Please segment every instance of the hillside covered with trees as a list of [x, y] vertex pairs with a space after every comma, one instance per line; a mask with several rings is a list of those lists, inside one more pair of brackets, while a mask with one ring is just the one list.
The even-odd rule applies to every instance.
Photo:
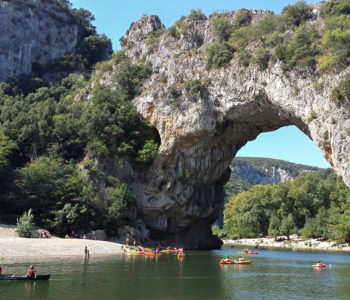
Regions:
[[[141, 171], [149, 166], [157, 152], [159, 142], [154, 130], [141, 117], [129, 100], [140, 93], [143, 82], [152, 72], [151, 66], [142, 62], [134, 64], [121, 52], [114, 55], [112, 60], [100, 62], [102, 53], [111, 46], [109, 40], [104, 36], [98, 35], [91, 23], [93, 17], [91, 13], [82, 9], [78, 10], [72, 9], [69, 1], [56, 1], [72, 14], [85, 28], [86, 37], [84, 37], [75, 52], [66, 55], [31, 74], [19, 76], [0, 83], [0, 223], [15, 223], [17, 218], [30, 208], [35, 225], [48, 229], [55, 234], [63, 235], [71, 230], [86, 232], [98, 228], [106, 229], [108, 233], [114, 234], [117, 228], [134, 218], [135, 207], [134, 203], [135, 199], [127, 184], [97, 170], [96, 159], [102, 160], [117, 156]], [[112, 70], [116, 69], [111, 80], [117, 88], [114, 92], [100, 85], [101, 74]], [[84, 96], [88, 92], [91, 96], [89, 101], [85, 101]]]
[[349, 220], [350, 208], [350, 191], [344, 184], [341, 178], [337, 177], [331, 170], [319, 172], [305, 172], [299, 175], [296, 179], [280, 183], [276, 185], [257, 185], [244, 192], [232, 197], [226, 205], [224, 216], [224, 228], [220, 235], [229, 238], [286, 235], [295, 233], [300, 234], [304, 237], [319, 237], [344, 242], [350, 240], [350, 224]]

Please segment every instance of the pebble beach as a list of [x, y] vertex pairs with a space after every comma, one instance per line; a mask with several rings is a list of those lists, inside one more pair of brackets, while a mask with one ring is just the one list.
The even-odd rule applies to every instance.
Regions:
[[0, 225], [0, 260], [15, 258], [43, 258], [48, 257], [55, 258], [59, 258], [79, 256], [84, 257], [84, 249], [87, 247], [91, 256], [98, 256], [118, 254], [123, 253], [123, 245], [119, 243], [106, 241], [82, 239], [63, 239], [55, 237], [49, 238], [22, 238], [18, 237], [15, 226], [4, 225]]
[[299, 238], [297, 239], [286, 240], [280, 241], [276, 241], [275, 238], [269, 238], [266, 237], [262, 238], [249, 238], [233, 240], [225, 240], [223, 241], [225, 245], [241, 247], [242, 249], [245, 248], [253, 249], [257, 247], [258, 248], [280, 248], [300, 250], [330, 251], [339, 251], [350, 252], [350, 248], [348, 244], [340, 245], [333, 241], [332, 242], [326, 241], [320, 241], [316, 239], [309, 239], [303, 240]]

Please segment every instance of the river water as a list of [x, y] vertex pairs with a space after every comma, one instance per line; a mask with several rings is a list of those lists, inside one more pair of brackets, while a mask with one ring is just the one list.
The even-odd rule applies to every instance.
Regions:
[[[219, 261], [226, 254], [233, 258], [238, 256], [237, 249], [212, 251], [188, 251], [186, 257], [180, 260], [174, 255], [164, 254], [158, 258], [147, 258], [140, 256], [90, 257], [89, 261], [82, 258], [56, 260], [48, 260], [34, 264], [38, 273], [51, 273], [51, 279], [46, 282], [28, 282], [0, 281], [0, 299], [8, 300], [17, 299], [57, 299], [61, 300], [72, 299], [94, 300], [115, 299], [350, 299], [350, 254], [264, 250], [259, 250], [259, 255], [250, 255], [249, 259], [253, 260], [252, 265], [236, 265], [220, 266]], [[3, 273], [12, 273], [21, 274], [26, 273], [29, 263], [7, 262], [2, 259]], [[315, 270], [310, 266], [320, 259], [328, 265], [325, 269]]]

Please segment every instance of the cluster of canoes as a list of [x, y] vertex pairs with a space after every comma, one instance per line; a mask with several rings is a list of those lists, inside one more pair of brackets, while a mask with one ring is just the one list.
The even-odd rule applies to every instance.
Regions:
[[[251, 264], [252, 262], [252, 260], [244, 260], [244, 258], [240, 256], [238, 259], [230, 259], [226, 253], [226, 257], [220, 260], [220, 265], [242, 264]], [[245, 249], [245, 250], [237, 252], [239, 254], [251, 255], [255, 255], [260, 254], [257, 252], [252, 250], [250, 251], [247, 249]], [[311, 266], [315, 269], [321, 269], [326, 267], [326, 265], [320, 261], [319, 261], [315, 264]], [[329, 265], [329, 269], [330, 268], [333, 266]]]
[[139, 255], [147, 257], [157, 257], [161, 255], [162, 254], [172, 254], [176, 255], [180, 258], [185, 256], [184, 250], [182, 248], [178, 249], [169, 248], [161, 250], [158, 249], [146, 248], [140, 246], [136, 247], [130, 246], [125, 246], [124, 249], [124, 253], [127, 255]]

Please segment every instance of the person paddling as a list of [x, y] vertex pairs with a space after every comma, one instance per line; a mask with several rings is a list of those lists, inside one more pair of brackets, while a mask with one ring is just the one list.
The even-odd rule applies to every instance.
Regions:
[[28, 271], [26, 276], [29, 278], [36, 278], [36, 272], [34, 268], [34, 265], [31, 265], [29, 270]]

